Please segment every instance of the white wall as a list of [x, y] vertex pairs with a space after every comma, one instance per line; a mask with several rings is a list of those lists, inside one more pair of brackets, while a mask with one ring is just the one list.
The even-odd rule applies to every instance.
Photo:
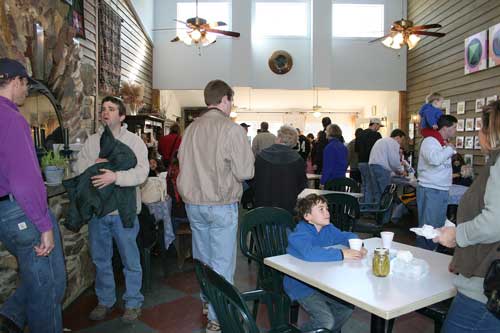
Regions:
[[[369, 39], [356, 40], [331, 38], [331, 0], [309, 0], [313, 18], [311, 26], [312, 38], [295, 38], [289, 37], [252, 39], [251, 29], [253, 0], [232, 0], [232, 29], [241, 33], [240, 39], [218, 38], [216, 43], [201, 49], [201, 57], [194, 46], [185, 46], [182, 42], [173, 43], [169, 41], [175, 37], [175, 31], [154, 31], [153, 36], [154, 45], [153, 68], [153, 86], [157, 89], [202, 89], [208, 81], [217, 78], [225, 80], [231, 85], [265, 89], [309, 89], [313, 87], [325, 87], [335, 89], [393, 90], [406, 90], [406, 48], [399, 51], [385, 48], [381, 43], [368, 43]], [[178, 0], [155, 0], [154, 15], [154, 28], [175, 27], [176, 7]], [[294, 66], [288, 74], [278, 75], [271, 72], [267, 63], [272, 52], [281, 49], [292, 54]], [[391, 22], [401, 18], [402, 9], [400, 0], [351, 0], [343, 2], [356, 3], [385, 3], [385, 26], [387, 32]], [[354, 20], [352, 24], [361, 24]]]
[[154, 0], [130, 0], [139, 17], [139, 18], [143, 25], [146, 32], [152, 40], [153, 36], [154, 18], [153, 12], [154, 14]]

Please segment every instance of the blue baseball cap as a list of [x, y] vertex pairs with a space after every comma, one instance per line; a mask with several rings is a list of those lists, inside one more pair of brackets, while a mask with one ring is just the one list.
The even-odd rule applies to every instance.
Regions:
[[0, 79], [9, 79], [17, 77], [27, 78], [31, 85], [37, 82], [31, 78], [28, 74], [26, 70], [25, 66], [16, 60], [8, 58], [0, 58]]

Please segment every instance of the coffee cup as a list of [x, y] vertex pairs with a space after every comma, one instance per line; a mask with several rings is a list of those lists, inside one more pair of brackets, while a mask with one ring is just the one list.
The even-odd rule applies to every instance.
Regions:
[[394, 236], [394, 232], [385, 231], [380, 233], [381, 234], [382, 242], [382, 247], [387, 249], [391, 249], [392, 241]]
[[363, 240], [355, 238], [351, 239], [349, 239], [349, 245], [351, 249], [359, 251], [361, 250], [363, 244]]

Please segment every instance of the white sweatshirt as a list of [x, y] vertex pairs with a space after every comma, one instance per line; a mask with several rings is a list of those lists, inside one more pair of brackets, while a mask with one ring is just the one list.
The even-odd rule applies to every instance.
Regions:
[[420, 186], [439, 190], [448, 191], [452, 184], [452, 170], [451, 157], [455, 154], [455, 150], [449, 146], [445, 147], [442, 147], [438, 140], [432, 137], [427, 137], [422, 142], [420, 148], [418, 164], [418, 181]]

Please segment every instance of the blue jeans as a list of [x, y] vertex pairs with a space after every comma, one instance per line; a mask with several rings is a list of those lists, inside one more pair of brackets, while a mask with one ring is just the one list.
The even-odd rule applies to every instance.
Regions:
[[367, 204], [376, 203], [378, 199], [374, 197], [374, 189], [376, 185], [374, 184], [370, 171], [368, 163], [359, 163], [358, 166], [361, 174], [362, 182], [361, 186], [362, 188], [362, 193], [363, 195], [362, 202]]
[[458, 292], [449, 310], [443, 326], [442, 333], [465, 332], [473, 332], [496, 333], [500, 333], [500, 320], [487, 310], [485, 304], [470, 298]]
[[[224, 277], [228, 282], [233, 283], [236, 260], [236, 245], [238, 221], [238, 203], [224, 205], [200, 205], [186, 204], [186, 211], [189, 219], [192, 232], [192, 236], [193, 258], [197, 259], [207, 264]], [[215, 313], [211, 305], [209, 305], [208, 320], [217, 320]], [[206, 301], [205, 295], [201, 294], [201, 300]]]
[[[391, 171], [388, 170], [377, 164], [370, 164], [369, 168], [372, 179], [373, 185], [374, 185], [373, 190], [373, 197], [376, 198], [376, 203], [380, 202], [382, 194], [387, 186], [391, 184]], [[390, 206], [384, 215], [382, 223], [384, 224], [390, 221], [392, 209]]]
[[[431, 225], [435, 228], [443, 227], [446, 219], [446, 214], [449, 194], [447, 190], [441, 190], [425, 187], [418, 185], [417, 188], [417, 202], [419, 226], [421, 228], [424, 224]], [[438, 244], [421, 236], [417, 236], [416, 245], [419, 247], [430, 250], [434, 250], [437, 248]]]
[[124, 228], [119, 215], [108, 215], [101, 218], [93, 218], [89, 223], [89, 239], [91, 256], [96, 269], [95, 291], [99, 304], [103, 305], [107, 307], [112, 307], [116, 301], [115, 283], [112, 265], [113, 247], [113, 238], [115, 241], [124, 267], [123, 271], [126, 289], [123, 298], [126, 308], [140, 308], [144, 299], [141, 293], [142, 279], [142, 270], [140, 262], [140, 256], [136, 241], [139, 229], [139, 223], [136, 217], [133, 228]]
[[40, 244], [40, 233], [35, 226], [27, 217], [16, 201], [0, 201], [0, 240], [10, 253], [16, 257], [19, 269], [20, 282], [16, 290], [5, 302], [0, 311], [2, 315], [10, 319], [18, 326], [22, 328], [27, 324], [31, 333], [59, 333], [63, 331], [62, 324], [62, 314], [61, 305], [66, 285], [66, 273], [59, 229], [57, 222], [51, 213], [55, 246], [48, 257], [37, 257], [33, 247]]
[[338, 332], [347, 321], [353, 312], [353, 307], [342, 303], [333, 298], [326, 295], [316, 290], [312, 295], [297, 300], [299, 303], [309, 315], [310, 320], [301, 326], [301, 331], [312, 331], [321, 328], [325, 328], [333, 332]]

